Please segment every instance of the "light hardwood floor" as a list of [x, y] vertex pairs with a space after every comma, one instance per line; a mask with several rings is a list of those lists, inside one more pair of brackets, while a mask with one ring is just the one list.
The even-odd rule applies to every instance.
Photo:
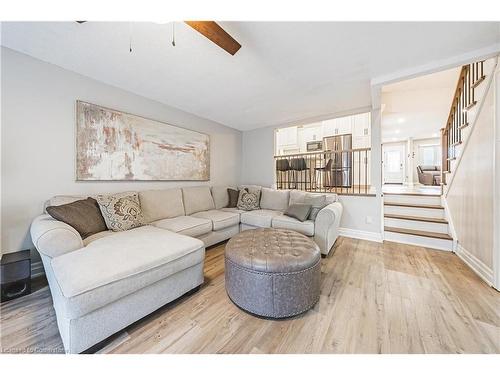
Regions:
[[[224, 244], [208, 249], [205, 266], [205, 283], [199, 291], [164, 307], [113, 337], [99, 352], [106, 353], [500, 353], [500, 293], [484, 284], [458, 257], [451, 253], [389, 242], [383, 244], [340, 237], [337, 242], [334, 253], [322, 260], [322, 283], [320, 300], [312, 310], [300, 316], [285, 320], [266, 320], [250, 315], [236, 307], [227, 297], [224, 286]], [[48, 288], [44, 287], [31, 295], [1, 305], [1, 343], [3, 351], [62, 352], [62, 347]]]

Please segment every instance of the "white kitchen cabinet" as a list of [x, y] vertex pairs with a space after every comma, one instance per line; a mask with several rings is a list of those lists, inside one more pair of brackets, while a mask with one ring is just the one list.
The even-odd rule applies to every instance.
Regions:
[[353, 136], [370, 136], [371, 131], [370, 122], [370, 114], [368, 113], [363, 113], [365, 114], [360, 114], [353, 116], [352, 117], [352, 132]]
[[323, 121], [323, 137], [346, 134], [352, 134], [352, 129], [351, 118], [350, 116], [344, 117]]
[[287, 128], [278, 129], [277, 132], [277, 145], [278, 147], [283, 146], [290, 146], [297, 145], [297, 127], [289, 127]]

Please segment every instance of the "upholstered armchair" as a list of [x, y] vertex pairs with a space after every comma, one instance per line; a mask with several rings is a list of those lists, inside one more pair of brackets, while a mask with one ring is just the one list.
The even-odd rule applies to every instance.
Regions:
[[424, 185], [438, 185], [440, 181], [441, 170], [439, 166], [418, 166], [417, 169], [418, 178], [419, 182], [420, 183]]

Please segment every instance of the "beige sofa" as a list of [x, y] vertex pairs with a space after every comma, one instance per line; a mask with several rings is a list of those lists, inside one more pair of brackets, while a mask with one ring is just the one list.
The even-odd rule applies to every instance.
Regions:
[[[323, 254], [328, 254], [338, 235], [338, 229], [342, 208], [335, 195], [328, 195], [329, 204], [320, 211], [315, 221], [302, 222], [283, 215], [290, 201], [290, 195], [299, 200], [301, 192], [279, 191], [262, 187], [261, 210], [247, 212], [228, 207], [227, 187], [213, 187], [201, 186], [139, 192], [140, 203], [147, 225], [123, 232], [104, 231], [91, 236], [83, 240], [75, 229], [45, 214], [34, 219], [31, 228], [32, 240], [42, 259], [52, 295], [59, 328], [65, 349], [68, 353], [78, 353], [84, 351], [127, 326], [202, 284], [205, 247], [229, 239], [240, 231], [257, 227], [268, 227], [292, 229], [311, 237], [317, 242]], [[47, 201], [46, 206], [69, 203], [88, 196], [57, 196]]]

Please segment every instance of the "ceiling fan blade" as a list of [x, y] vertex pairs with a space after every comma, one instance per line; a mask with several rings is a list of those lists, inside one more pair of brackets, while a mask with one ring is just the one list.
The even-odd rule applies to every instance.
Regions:
[[242, 46], [233, 38], [221, 27], [217, 23], [213, 21], [185, 21], [185, 23], [191, 27], [229, 53], [233, 56]]
[[80, 24], [87, 22], [88, 21], [74, 21]]

